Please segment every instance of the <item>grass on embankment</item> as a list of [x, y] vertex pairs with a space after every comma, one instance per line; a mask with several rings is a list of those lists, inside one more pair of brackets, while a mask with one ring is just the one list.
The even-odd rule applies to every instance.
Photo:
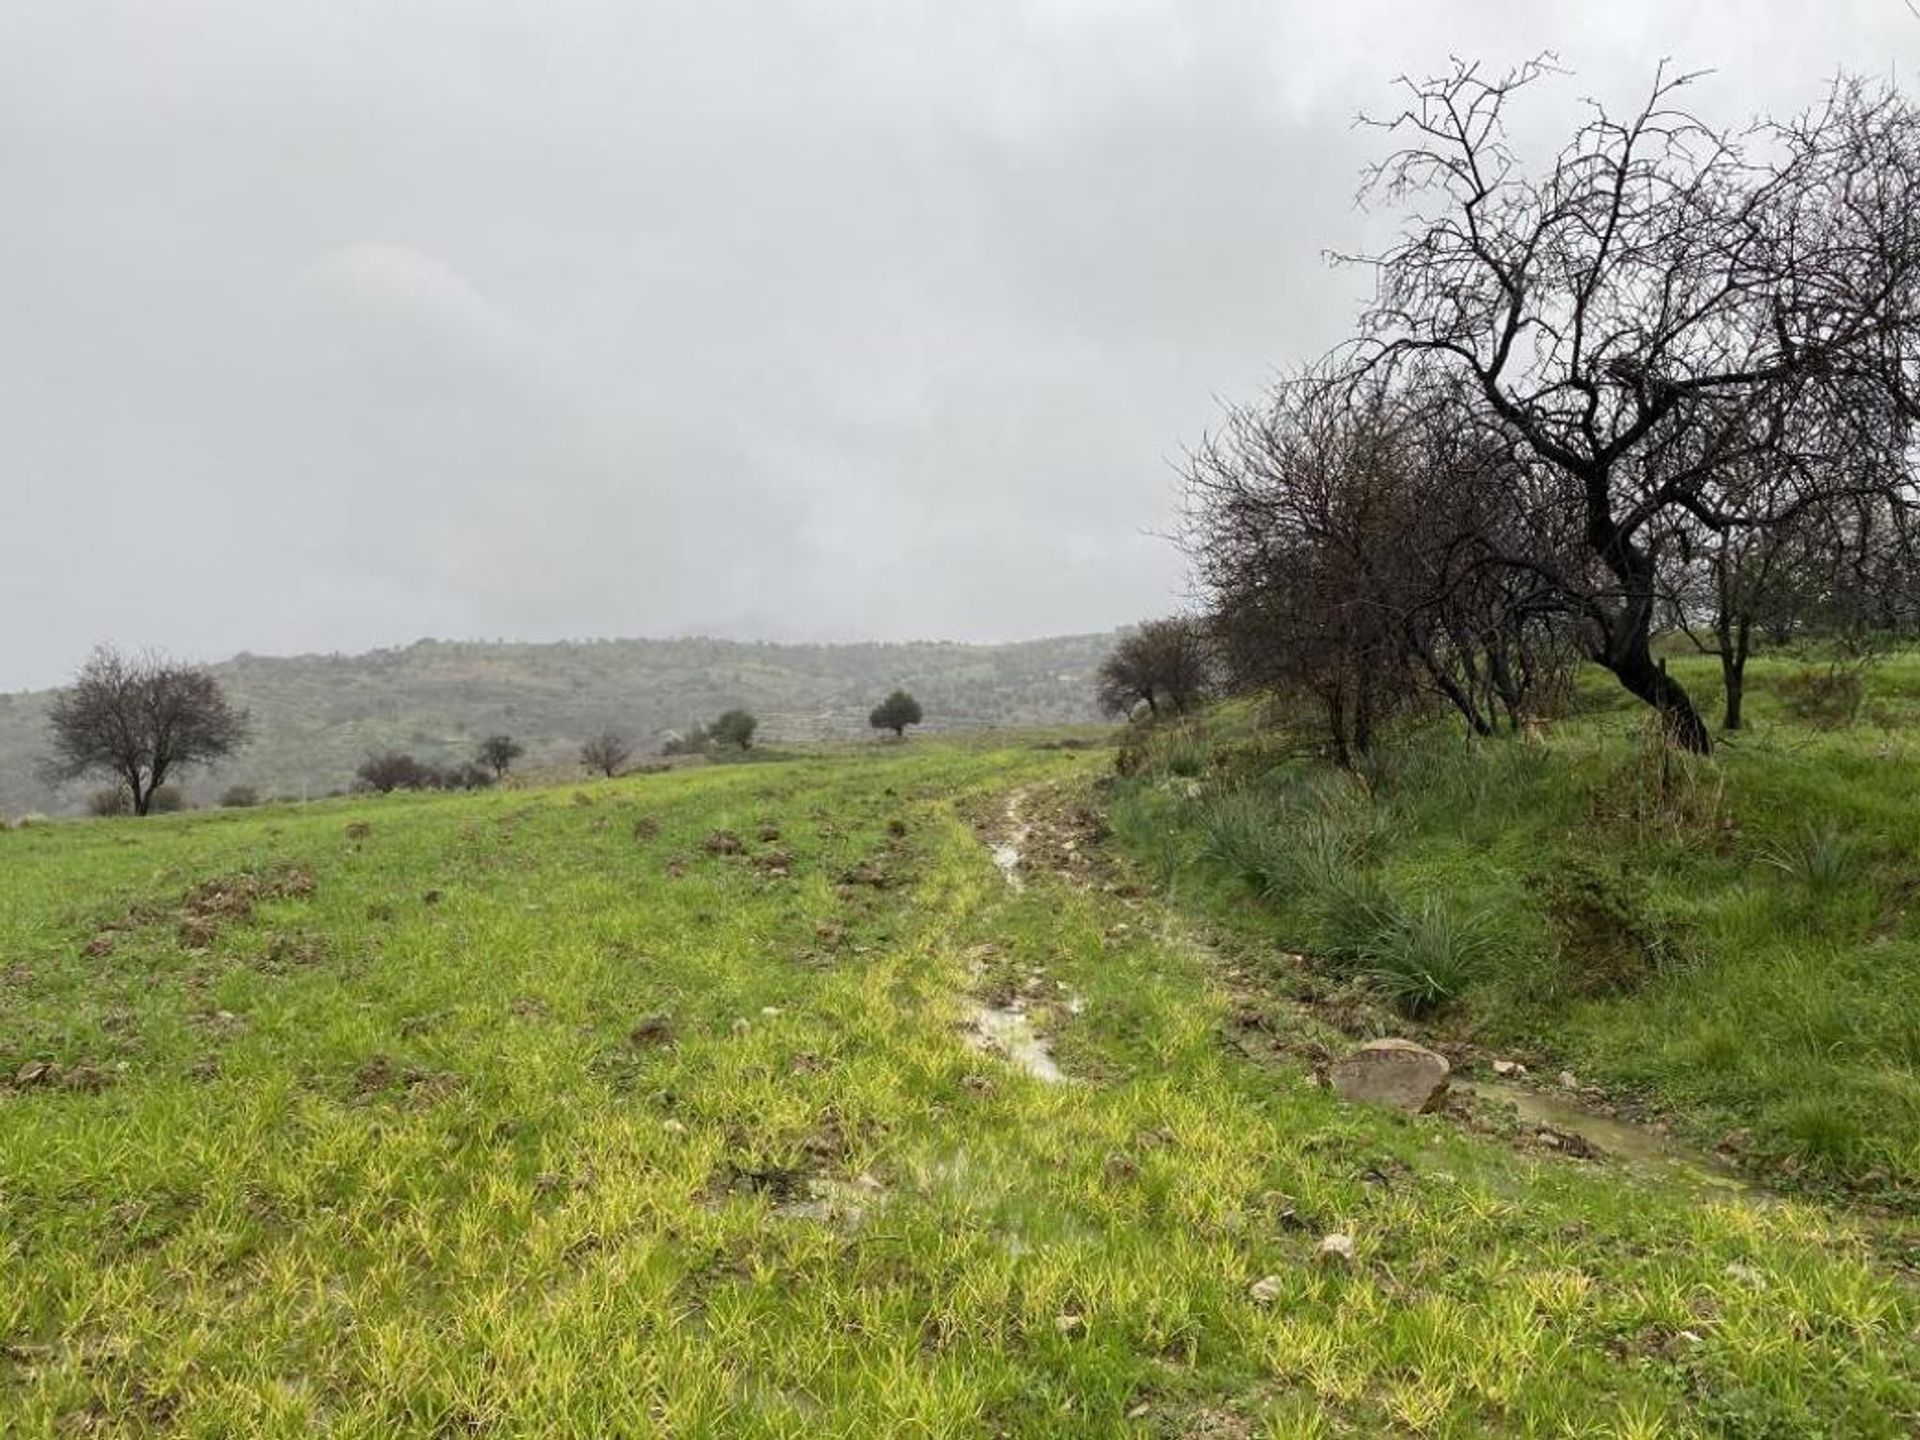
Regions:
[[[1467, 742], [1445, 724], [1389, 743], [1364, 781], [1341, 775], [1288, 749], [1307, 735], [1254, 734], [1242, 712], [1154, 742], [1150, 766], [1120, 789], [1115, 822], [1154, 871], [1237, 924], [1313, 955], [1322, 974], [1362, 978], [1385, 1003], [1458, 1036], [1525, 1051], [1659, 1101], [1706, 1139], [1749, 1128], [1757, 1153], [1793, 1170], [1879, 1192], [1920, 1187], [1920, 937], [1909, 909], [1920, 884], [1920, 734], [1914, 728], [1920, 661], [1906, 655], [1872, 674], [1864, 720], [1844, 729], [1816, 729], [1787, 715], [1775, 690], [1791, 661], [1754, 662], [1747, 728], [1704, 762], [1657, 752], [1641, 711], [1589, 676], [1579, 716], [1551, 727], [1544, 742]], [[1675, 667], [1712, 704], [1711, 675], [1697, 663]]]
[[[1255, 1064], [1220, 1042], [1226, 996], [1153, 904], [1034, 878], [1014, 895], [954, 812], [1010, 788], [1087, 783], [1108, 755], [911, 745], [872, 759], [721, 768], [546, 792], [353, 802], [240, 814], [68, 825], [0, 835], [0, 1068], [61, 1067], [0, 1093], [0, 1432], [10, 1434], [824, 1436], [1905, 1435], [1920, 1415], [1920, 1304], [1840, 1222], [1814, 1208], [1636, 1187], [1598, 1167], [1523, 1157], [1449, 1126], [1343, 1108], [1296, 1071]], [[1024, 984], [1074, 1083], [1052, 1087], [962, 1043], [966, 987]], [[821, 1216], [803, 1208], [819, 1180], [867, 1212]], [[1320, 1236], [1339, 1229], [1357, 1242], [1351, 1267], [1314, 1259]], [[708, 853], [703, 839], [728, 829], [742, 853]]]

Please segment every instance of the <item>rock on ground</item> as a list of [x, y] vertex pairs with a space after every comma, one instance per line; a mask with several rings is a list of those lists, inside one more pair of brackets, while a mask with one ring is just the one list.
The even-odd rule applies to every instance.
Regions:
[[1438, 1107], [1446, 1092], [1450, 1067], [1445, 1057], [1413, 1042], [1396, 1038], [1372, 1041], [1334, 1065], [1329, 1077], [1336, 1092], [1346, 1101], [1375, 1104], [1420, 1114]]

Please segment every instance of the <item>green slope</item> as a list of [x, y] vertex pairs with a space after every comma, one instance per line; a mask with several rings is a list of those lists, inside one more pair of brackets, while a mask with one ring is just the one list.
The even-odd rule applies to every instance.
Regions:
[[[1010, 887], [961, 815], [995, 817], [1016, 836], [1055, 795], [1082, 796], [1106, 754], [920, 743], [856, 759], [726, 767], [569, 788], [27, 829], [0, 834], [0, 986], [0, 1392], [7, 1434], [825, 1436], [1901, 1436], [1920, 1422], [1920, 1305], [1846, 1217], [1813, 1206], [1635, 1182], [1603, 1166], [1518, 1152], [1433, 1116], [1417, 1120], [1341, 1107], [1300, 1068], [1235, 1047], [1225, 969], [1160, 904], [1109, 887], [1076, 838], [1029, 847]], [[1020, 993], [1068, 1079], [1056, 1084], [966, 1042], [971, 1006]], [[1351, 1263], [1317, 1257], [1328, 1232], [1353, 1238]]]

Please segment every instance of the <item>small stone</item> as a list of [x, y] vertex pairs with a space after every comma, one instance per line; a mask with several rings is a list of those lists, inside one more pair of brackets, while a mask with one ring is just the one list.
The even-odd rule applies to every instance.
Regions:
[[770, 1005], [762, 1007], [760, 1014], [764, 1017], [773, 1018], [780, 1016], [783, 1012], [782, 1008], [775, 1006]]
[[1421, 1114], [1437, 1107], [1445, 1097], [1450, 1067], [1444, 1056], [1412, 1042], [1397, 1037], [1373, 1041], [1339, 1061], [1329, 1075], [1335, 1091], [1346, 1101], [1380, 1105]]
[[1496, 1076], [1505, 1077], [1518, 1077], [1525, 1076], [1528, 1072], [1526, 1066], [1519, 1062], [1509, 1060], [1497, 1059], [1492, 1062], [1491, 1068]]
[[1346, 1264], [1352, 1263], [1355, 1257], [1355, 1244], [1351, 1236], [1336, 1232], [1325, 1235], [1318, 1246], [1318, 1255], [1324, 1261]]
[[1579, 1089], [1579, 1082], [1574, 1073], [1568, 1070], [1563, 1070], [1559, 1073], [1558, 1082], [1561, 1088], [1571, 1091]]
[[1068, 1312], [1055, 1317], [1055, 1328], [1059, 1333], [1069, 1336], [1077, 1335], [1084, 1332], [1086, 1325], [1084, 1317], [1076, 1313]]
[[676, 1118], [668, 1118], [662, 1122], [661, 1128], [665, 1134], [680, 1135], [686, 1133], [686, 1125]]
[[1284, 1281], [1279, 1275], [1268, 1275], [1253, 1283], [1248, 1292], [1250, 1300], [1261, 1306], [1270, 1306], [1276, 1302], [1284, 1290]]
[[735, 1037], [744, 1035], [751, 1029], [751, 1022], [745, 1017], [735, 1018], [730, 1028]]

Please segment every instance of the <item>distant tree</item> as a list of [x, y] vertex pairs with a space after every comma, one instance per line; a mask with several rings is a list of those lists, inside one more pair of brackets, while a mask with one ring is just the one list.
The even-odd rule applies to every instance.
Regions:
[[482, 741], [478, 749], [479, 762], [489, 767], [497, 778], [504, 778], [515, 760], [524, 755], [524, 746], [507, 735], [497, 734], [488, 737]]
[[418, 789], [437, 788], [441, 778], [438, 771], [404, 752], [390, 751], [370, 756], [357, 769], [356, 778], [360, 786], [384, 794], [399, 789]]
[[86, 799], [88, 814], [98, 818], [111, 818], [128, 814], [131, 807], [125, 787], [117, 785], [96, 789]]
[[918, 702], [905, 689], [896, 689], [870, 713], [869, 722], [873, 729], [892, 729], [897, 737], [903, 737], [906, 727], [922, 722], [922, 709]]
[[587, 768], [598, 771], [608, 778], [614, 777], [626, 764], [632, 753], [632, 747], [624, 737], [610, 729], [584, 742], [580, 750], [581, 761]]
[[708, 731], [713, 742], [722, 745], [734, 745], [743, 750], [749, 748], [754, 733], [757, 728], [757, 719], [744, 708], [735, 708], [724, 712], [713, 721]]
[[260, 797], [255, 787], [245, 784], [235, 784], [225, 789], [220, 798], [220, 805], [224, 808], [249, 808], [260, 804]]
[[56, 696], [49, 717], [54, 750], [48, 771], [54, 779], [70, 779], [91, 773], [111, 774], [126, 790], [134, 814], [144, 816], [153, 808], [153, 796], [174, 769], [223, 758], [243, 742], [249, 726], [246, 714], [233, 708], [207, 670], [175, 663], [155, 654], [128, 657], [104, 645], [93, 652], [71, 686]]
[[150, 812], [156, 814], [178, 813], [189, 808], [184, 792], [176, 785], [163, 785], [154, 790], [150, 798]]
[[1205, 695], [1209, 680], [1210, 655], [1207, 638], [1201, 626], [1193, 620], [1179, 617], [1146, 622], [1121, 639], [1097, 671], [1097, 699], [1104, 713], [1127, 715], [1144, 703], [1150, 714], [1158, 715], [1164, 705], [1177, 714], [1185, 712]]

